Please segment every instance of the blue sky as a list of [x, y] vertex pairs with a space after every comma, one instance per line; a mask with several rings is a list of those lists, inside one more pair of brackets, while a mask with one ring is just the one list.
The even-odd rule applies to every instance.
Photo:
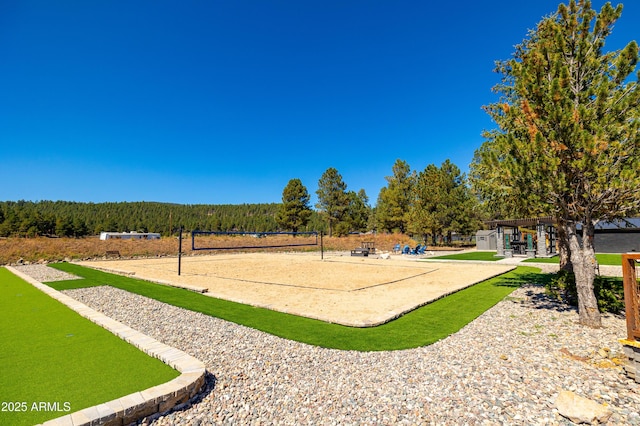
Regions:
[[[300, 178], [314, 199], [318, 181], [325, 169], [335, 166], [350, 190], [365, 189], [373, 205], [396, 159], [403, 159], [416, 171], [449, 158], [465, 172], [482, 140], [481, 132], [494, 126], [480, 107], [496, 100], [491, 88], [500, 78], [493, 71], [495, 60], [508, 59], [518, 44], [542, 17], [557, 10], [558, 0], [515, 1], [511, 0], [440, 2], [395, 0], [253, 1], [63, 1], [0, 0], [0, 200], [60, 200], [86, 202], [155, 201], [188, 204], [280, 203], [283, 189], [291, 178]], [[626, 0], [623, 13], [606, 45], [606, 50], [619, 49], [632, 39], [639, 40], [640, 0]], [[603, 1], [592, 1], [598, 10]]]

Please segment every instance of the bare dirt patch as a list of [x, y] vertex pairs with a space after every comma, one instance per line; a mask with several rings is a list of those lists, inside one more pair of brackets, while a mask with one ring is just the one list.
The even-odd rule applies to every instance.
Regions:
[[326, 254], [323, 260], [318, 253], [249, 253], [245, 254], [220, 254], [205, 256], [183, 257], [180, 277], [177, 272], [178, 263], [176, 258], [118, 260], [81, 262], [80, 265], [126, 274], [150, 281], [205, 291], [210, 296], [345, 325], [361, 327], [379, 325], [438, 298], [510, 270], [514, 266], [485, 263], [441, 263], [420, 261], [409, 256], [396, 255], [386, 259], [371, 257], [354, 257], [338, 254]]

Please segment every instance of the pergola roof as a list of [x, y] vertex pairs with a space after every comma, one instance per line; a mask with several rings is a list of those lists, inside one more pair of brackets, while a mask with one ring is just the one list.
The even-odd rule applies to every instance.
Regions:
[[511, 219], [505, 219], [495, 220], [484, 222], [488, 225], [493, 229], [499, 226], [512, 227], [528, 227], [535, 226], [539, 224], [543, 224], [556, 225], [556, 220], [551, 216], [547, 216], [545, 217], [533, 218]]

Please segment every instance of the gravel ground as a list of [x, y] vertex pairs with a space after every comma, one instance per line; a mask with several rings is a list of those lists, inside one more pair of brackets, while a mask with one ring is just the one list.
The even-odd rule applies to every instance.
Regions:
[[210, 374], [207, 388], [201, 397], [181, 410], [143, 421], [144, 425], [275, 424], [328, 424], [547, 425], [574, 424], [557, 413], [555, 400], [560, 390], [569, 390], [607, 406], [613, 413], [607, 424], [640, 424], [640, 386], [627, 378], [617, 363], [622, 349], [617, 339], [627, 336], [624, 318], [606, 315], [601, 330], [577, 326], [577, 313], [546, 298], [541, 287], [527, 286], [520, 289], [457, 333], [430, 346], [409, 350], [386, 352], [361, 352], [324, 349], [282, 339], [245, 327], [181, 309], [110, 287], [98, 287], [68, 291], [64, 293], [127, 325], [192, 355], [204, 362]]
[[48, 282], [79, 279], [82, 278], [72, 274], [49, 267], [43, 264], [30, 264], [26, 265], [17, 265], [13, 267], [25, 274], [30, 276], [40, 282]]

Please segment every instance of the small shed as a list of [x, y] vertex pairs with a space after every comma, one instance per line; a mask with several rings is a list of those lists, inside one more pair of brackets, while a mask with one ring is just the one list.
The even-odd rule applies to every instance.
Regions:
[[494, 228], [490, 230], [480, 230], [476, 232], [476, 250], [497, 251], [497, 232]]

